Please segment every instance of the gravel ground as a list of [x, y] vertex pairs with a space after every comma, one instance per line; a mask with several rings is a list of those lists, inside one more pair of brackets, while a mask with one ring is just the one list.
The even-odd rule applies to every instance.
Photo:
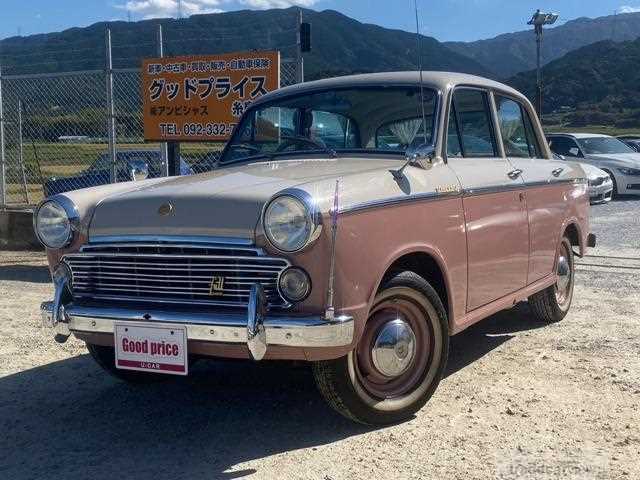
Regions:
[[1, 252], [0, 260], [0, 479], [100, 479], [107, 478], [170, 479], [271, 479], [435, 478], [640, 479], [640, 328], [638, 324], [640, 268], [640, 200], [626, 200], [592, 208], [592, 224], [600, 245], [581, 261], [572, 310], [563, 323], [547, 326], [537, 325], [525, 303], [485, 320], [452, 339], [452, 352], [446, 377], [430, 402], [414, 419], [393, 427], [372, 429], [352, 424], [331, 412], [318, 396], [307, 368], [289, 364], [200, 361], [188, 378], [142, 388], [133, 388], [110, 378], [96, 366], [76, 339], [59, 346], [39, 324], [39, 303], [53, 292], [42, 254]]

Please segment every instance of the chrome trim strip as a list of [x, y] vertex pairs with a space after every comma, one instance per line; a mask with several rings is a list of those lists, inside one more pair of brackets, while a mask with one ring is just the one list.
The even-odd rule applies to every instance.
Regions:
[[505, 192], [524, 189], [525, 185], [522, 183], [514, 184], [489, 186], [484, 187], [470, 188], [463, 189], [463, 196], [467, 197], [470, 196], [482, 195]]
[[343, 208], [339, 209], [340, 214], [363, 210], [373, 208], [377, 208], [389, 206], [397, 204], [426, 200], [436, 200], [442, 198], [449, 198], [461, 196], [461, 191], [454, 191], [452, 192], [432, 192], [410, 195], [399, 197], [393, 197], [354, 204]]
[[547, 181], [535, 182], [528, 182], [509, 185], [507, 184], [485, 187], [464, 189], [460, 191], [446, 192], [430, 192], [399, 197], [393, 197], [354, 204], [340, 209], [339, 213], [347, 213], [374, 208], [384, 207], [407, 202], [421, 201], [426, 200], [431, 201], [446, 198], [487, 194], [531, 188], [565, 183], [572, 184], [578, 184], [587, 183], [585, 179], [580, 178], [578, 179], [551, 179]]
[[[247, 344], [247, 325], [248, 321], [246, 312], [231, 313], [209, 312], [172, 312], [153, 310], [148, 312], [122, 308], [91, 307], [69, 304], [64, 308], [65, 321], [59, 323], [56, 327], [76, 333], [94, 333], [113, 334], [115, 321], [126, 321], [186, 325], [188, 340], [235, 344]], [[263, 321], [267, 345], [274, 345], [307, 348], [321, 348], [346, 346], [351, 344], [354, 334], [354, 318], [347, 315], [337, 315], [333, 321], [327, 321], [321, 316], [294, 317], [285, 315], [266, 315]], [[49, 325], [52, 307], [51, 302], [44, 302], [41, 307], [43, 322]]]
[[98, 244], [111, 243], [142, 242], [161, 243], [175, 243], [186, 244], [190, 243], [218, 245], [222, 247], [227, 246], [253, 246], [253, 239], [236, 237], [220, 237], [198, 236], [181, 236], [135, 235], [115, 236], [105, 235], [89, 236], [89, 245], [94, 243]]
[[506, 185], [499, 185], [484, 187], [463, 189], [463, 196], [471, 196], [505, 192], [507, 191], [522, 190], [539, 187], [548, 186], [552, 186], [560, 184], [581, 184], [586, 183], [585, 179], [550, 179], [545, 181], [527, 182], [518, 184]]

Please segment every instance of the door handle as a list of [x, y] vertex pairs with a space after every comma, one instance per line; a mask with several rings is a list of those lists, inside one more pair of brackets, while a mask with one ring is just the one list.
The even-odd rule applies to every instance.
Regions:
[[507, 173], [508, 177], [514, 180], [518, 178], [523, 172], [523, 170], [521, 169], [515, 169]]
[[558, 177], [564, 170], [564, 168], [560, 167], [553, 170], [552, 171], [553, 176]]

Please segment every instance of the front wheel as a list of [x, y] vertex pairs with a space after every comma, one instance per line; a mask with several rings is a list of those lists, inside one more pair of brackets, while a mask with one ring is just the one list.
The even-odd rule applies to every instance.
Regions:
[[381, 425], [396, 423], [409, 418], [427, 402], [437, 387], [445, 369], [449, 345], [447, 314], [437, 293], [427, 281], [413, 272], [406, 271], [394, 275], [384, 284], [376, 297], [363, 333], [355, 349], [346, 356], [335, 360], [316, 362], [313, 366], [314, 376], [319, 390], [331, 407], [348, 418], [364, 424]]
[[570, 240], [564, 236], [559, 247], [556, 260], [556, 268], [557, 280], [555, 284], [529, 297], [529, 304], [535, 316], [540, 320], [547, 323], [553, 323], [562, 320], [568, 312], [571, 304], [573, 295], [575, 270], [574, 263], [573, 252]]

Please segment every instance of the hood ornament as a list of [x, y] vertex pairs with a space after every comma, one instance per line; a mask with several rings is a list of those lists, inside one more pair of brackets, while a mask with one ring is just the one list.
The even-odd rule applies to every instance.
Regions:
[[167, 203], [161, 205], [158, 209], [158, 214], [162, 216], [167, 216], [173, 213], [174, 209], [174, 207], [172, 203], [171, 202], [167, 202]]

